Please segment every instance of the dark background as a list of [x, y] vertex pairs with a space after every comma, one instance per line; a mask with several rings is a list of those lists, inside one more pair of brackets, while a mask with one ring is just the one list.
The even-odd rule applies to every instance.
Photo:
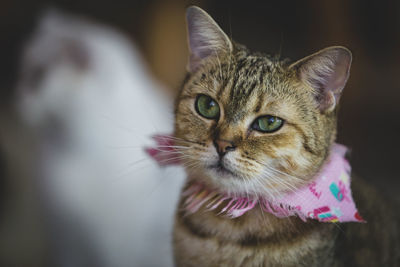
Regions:
[[[399, 171], [400, 91], [400, 1], [390, 0], [383, 1], [347, 0], [323, 1], [319, 0], [301, 1], [234, 1], [230, 0], [176, 1], [151, 0], [75, 1], [59, 0], [47, 1], [1, 0], [0, 6], [0, 111], [6, 116], [10, 104], [13, 100], [14, 85], [17, 78], [20, 53], [24, 43], [30, 35], [41, 13], [46, 7], [51, 6], [73, 13], [80, 14], [115, 27], [129, 36], [139, 47], [154, 74], [173, 94], [177, 89], [184, 76], [187, 56], [184, 13], [185, 8], [191, 4], [198, 5], [210, 13], [223, 29], [237, 41], [246, 45], [251, 49], [273, 54], [278, 54], [296, 60], [331, 45], [344, 45], [352, 51], [354, 59], [350, 78], [341, 101], [338, 141], [352, 148], [351, 161], [354, 171], [372, 183], [388, 195], [400, 201], [399, 191], [400, 187]], [[7, 174], [8, 161], [2, 160], [1, 151], [5, 145], [0, 143], [0, 180], [1, 204], [7, 201], [5, 196], [17, 190]], [[12, 119], [8, 118], [8, 124], [2, 123], [0, 134], [5, 132]]]

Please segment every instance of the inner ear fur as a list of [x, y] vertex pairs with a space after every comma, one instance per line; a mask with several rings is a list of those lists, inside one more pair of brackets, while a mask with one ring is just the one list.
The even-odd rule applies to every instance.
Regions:
[[316, 53], [302, 59], [292, 64], [289, 68], [294, 69], [296, 72], [300, 80], [309, 86], [314, 89], [314, 94], [317, 105], [322, 112], [328, 112], [333, 110], [338, 103], [343, 90], [349, 77], [352, 58], [352, 54], [347, 48], [340, 46], [335, 46], [326, 48]]
[[190, 72], [195, 72], [205, 59], [211, 56], [215, 56], [219, 53], [229, 53], [233, 50], [231, 41], [214, 20], [205, 11], [200, 8], [195, 6], [192, 6], [187, 9], [186, 14], [188, 39], [190, 54], [189, 62], [186, 69]]

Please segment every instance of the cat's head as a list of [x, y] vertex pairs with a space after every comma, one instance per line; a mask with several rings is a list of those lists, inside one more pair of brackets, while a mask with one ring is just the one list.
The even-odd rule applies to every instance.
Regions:
[[310, 181], [322, 165], [336, 136], [336, 121], [337, 105], [342, 91], [348, 78], [352, 57], [350, 51], [343, 47], [329, 47], [291, 64], [285, 61], [250, 52], [246, 48], [231, 41], [207, 13], [196, 7], [189, 7], [187, 11], [188, 35], [190, 54], [188, 66], [188, 74], [176, 103], [176, 112], [175, 135], [177, 139], [179, 155], [183, 161], [191, 178], [196, 179], [227, 192], [242, 194], [248, 193], [269, 195], [273, 197], [304, 185]]

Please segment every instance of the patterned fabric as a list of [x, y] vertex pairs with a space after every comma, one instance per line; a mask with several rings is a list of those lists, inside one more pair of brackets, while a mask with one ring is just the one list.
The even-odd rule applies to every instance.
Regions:
[[[190, 185], [183, 193], [185, 210], [189, 213], [193, 213], [202, 208], [209, 210], [219, 209], [221, 213], [235, 219], [258, 205], [265, 211], [270, 213], [278, 217], [299, 216], [304, 222], [308, 219], [315, 219], [321, 222], [365, 222], [359, 214], [357, 210], [351, 193], [350, 184], [351, 180], [350, 176], [351, 168], [348, 161], [344, 158], [347, 148], [339, 144], [334, 144], [331, 149], [329, 158], [311, 183], [295, 192], [288, 193], [281, 198], [274, 199], [273, 201], [266, 198], [253, 198], [234, 196], [230, 196], [213, 189], [208, 188], [199, 183]], [[166, 151], [165, 148], [170, 150], [173, 142], [166, 136], [159, 135], [154, 137], [158, 145], [158, 148], [151, 148], [147, 149], [148, 154], [155, 159], [162, 165], [175, 164], [180, 163], [172, 158], [168, 161], [168, 153], [160, 153]]]

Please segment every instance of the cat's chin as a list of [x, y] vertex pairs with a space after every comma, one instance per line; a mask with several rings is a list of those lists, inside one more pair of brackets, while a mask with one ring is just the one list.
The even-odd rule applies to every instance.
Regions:
[[243, 177], [231, 170], [225, 167], [216, 165], [212, 165], [204, 169], [204, 173], [201, 177], [197, 182], [203, 183], [218, 190], [223, 193], [227, 193], [236, 195], [241, 196], [248, 196], [249, 192], [246, 184]]
[[242, 178], [240, 177], [233, 171], [219, 163], [215, 163], [217, 164], [211, 165], [207, 167], [210, 173], [214, 176], [218, 178], [225, 179], [238, 179]]
[[267, 199], [274, 198], [274, 195], [270, 195], [276, 191], [263, 190], [263, 187], [260, 186], [260, 181], [254, 177], [247, 176], [243, 177], [241, 173], [231, 169], [227, 166], [223, 164], [219, 164], [218, 162], [214, 163], [210, 164], [204, 164], [202, 168], [198, 168], [194, 170], [187, 169], [191, 182], [199, 183], [214, 190], [217, 190], [221, 192], [238, 196], [262, 196]]

